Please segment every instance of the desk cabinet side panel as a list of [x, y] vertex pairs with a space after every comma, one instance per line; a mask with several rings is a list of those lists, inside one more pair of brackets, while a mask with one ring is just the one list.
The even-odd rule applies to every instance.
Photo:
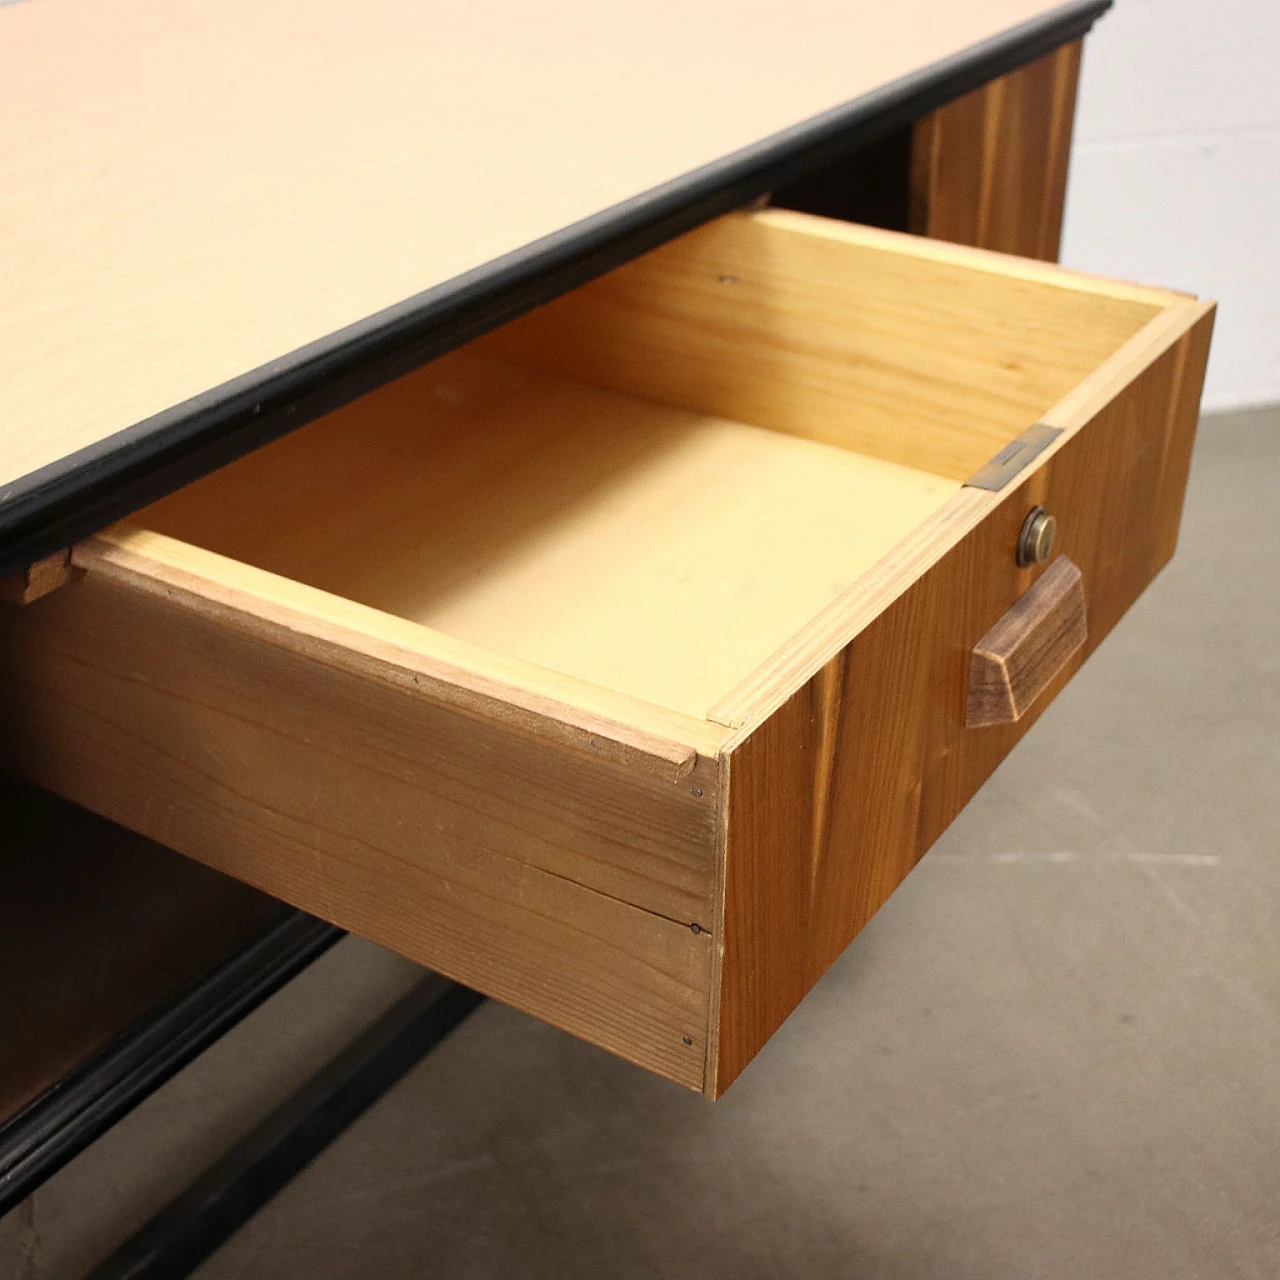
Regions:
[[[715, 761], [677, 782], [653, 776], [305, 658], [151, 595], [91, 575], [43, 600], [0, 614], [0, 695], [9, 711], [0, 733], [0, 759], [17, 773], [112, 820], [691, 1088], [703, 1087], [711, 962], [709, 932], [690, 925], [708, 919], [714, 890], [718, 820]], [[691, 783], [700, 783], [701, 802], [692, 804]]]
[[912, 137], [909, 230], [934, 238], [1055, 262], [1059, 254], [1082, 43], [1077, 41], [991, 82], [917, 121]]
[[[711, 1093], [723, 1092], [926, 852], [1174, 553], [1213, 317], [1211, 310], [1086, 421], [1060, 448], [1005, 495], [989, 514], [737, 746], [730, 755], [717, 1059]], [[971, 654], [975, 644], [1047, 569], [1018, 567], [1014, 551], [1025, 514], [1038, 503], [1057, 517], [1058, 552], [1081, 568], [1087, 602], [1088, 636], [1020, 720], [1013, 723], [966, 729], [965, 719]]]

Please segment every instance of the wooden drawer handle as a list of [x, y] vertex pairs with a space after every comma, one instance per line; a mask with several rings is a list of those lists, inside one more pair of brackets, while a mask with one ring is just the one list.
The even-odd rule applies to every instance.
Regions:
[[969, 728], [1017, 722], [1087, 639], [1086, 606], [1081, 572], [1069, 559], [1060, 556], [1031, 588], [1025, 592], [975, 646], [971, 658], [966, 723]]

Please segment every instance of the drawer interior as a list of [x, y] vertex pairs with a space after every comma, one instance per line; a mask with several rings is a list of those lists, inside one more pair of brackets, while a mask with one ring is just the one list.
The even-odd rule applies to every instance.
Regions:
[[813, 618], [947, 503], [967, 479], [1158, 314], [1165, 297], [1104, 282], [1073, 288], [1066, 273], [943, 246], [783, 212], [723, 218], [291, 434], [146, 509], [136, 524], [480, 647], [699, 719]]
[[955, 480], [871, 456], [460, 352], [367, 404], [329, 417], [159, 505], [142, 518], [154, 529], [460, 638], [698, 717], [957, 489]]

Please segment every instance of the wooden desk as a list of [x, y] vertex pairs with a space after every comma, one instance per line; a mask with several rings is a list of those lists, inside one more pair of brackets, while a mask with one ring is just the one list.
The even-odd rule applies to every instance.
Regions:
[[[1056, 256], [1079, 40], [1106, 4], [992, 0], [849, 6], [802, 0], [786, 12], [737, 4], [453, 9], [252, 7], [206, 31], [184, 6], [35, 0], [0, 9], [6, 117], [31, 122], [14, 144], [3, 208], [14, 286], [0, 303], [0, 568], [20, 571], [71, 546], [90, 579], [8, 618], [6, 688], [21, 713], [4, 746], [10, 767], [204, 860], [710, 1094], [727, 1085], [1035, 717], [990, 731], [963, 728], [967, 654], [1007, 609], [1066, 618], [1067, 604], [1032, 597], [1040, 567], [1013, 554], [1029, 506], [1055, 502], [1067, 515], [1064, 544], [1093, 584], [1091, 648], [1172, 551], [1212, 311], [1181, 296], [769, 213], [672, 239], [776, 191], [775, 206], [865, 217], [849, 176], [883, 163], [871, 220], [969, 244]], [[792, 439], [850, 450], [849, 484], [913, 486], [922, 511], [997, 454], [1039, 460], [986, 486], [974, 477], [891, 572], [877, 543], [865, 595], [838, 597], [704, 719], [672, 704], [703, 691], [629, 690], [468, 648], [289, 565], [288, 537], [312, 499], [271, 495], [273, 474], [342, 480], [357, 457], [395, 456], [397, 397], [462, 394], [421, 379], [376, 389], [479, 337], [479, 355], [678, 411], [634, 426], [664, 439], [687, 409], [772, 430], [718, 437], [738, 462], [762, 440], [797, 475], [834, 474]], [[374, 760], [373, 731], [426, 699], [434, 720], [410, 728], [412, 768], [365, 802], [404, 821], [369, 838], [383, 869], [324, 856], [291, 831], [209, 838], [211, 805], [251, 828], [277, 801], [248, 795], [278, 751], [288, 822], [346, 800], [316, 741]], [[764, 269], [753, 306], [780, 306], [753, 357], [725, 364], [724, 330], [747, 350], [753, 321], [681, 289], [721, 259]], [[248, 527], [276, 522], [280, 552], [243, 572], [207, 555], [249, 492]], [[243, 462], [146, 517], [198, 544], [194, 560], [173, 543], [89, 535], [238, 457]], [[910, 293], [912, 356], [903, 364], [893, 320], [865, 350], [856, 325]], [[842, 871], [800, 868], [834, 831], [877, 834]], [[836, 418], [871, 416], [845, 436], [830, 419], [850, 370], [893, 366], [890, 383], [852, 391]], [[1085, 656], [1076, 644], [1055, 668], [1016, 676], [1044, 705]], [[461, 844], [424, 870], [402, 844], [417, 823]], [[467, 761], [465, 788], [490, 797], [421, 810], [454, 761]], [[770, 344], [780, 315], [814, 321], [794, 369]], [[643, 356], [633, 368], [590, 346], [601, 317]], [[612, 807], [574, 818], [561, 753], [588, 794], [605, 787]], [[718, 809], [733, 758], [749, 809]], [[461, 455], [440, 451], [438, 505], [458, 500], [448, 469]], [[859, 739], [843, 746], [845, 696], [862, 706]], [[280, 451], [244, 456], [335, 410]], [[891, 677], [903, 651], [921, 664], [908, 688]], [[185, 721], [190, 685], [218, 704]], [[984, 405], [961, 423], [947, 406], [972, 394]], [[1022, 436], [1038, 415], [1050, 428], [1033, 453]], [[740, 391], [775, 363], [783, 381]], [[954, 386], [915, 396], [944, 367]], [[266, 673], [228, 693], [230, 673]]]

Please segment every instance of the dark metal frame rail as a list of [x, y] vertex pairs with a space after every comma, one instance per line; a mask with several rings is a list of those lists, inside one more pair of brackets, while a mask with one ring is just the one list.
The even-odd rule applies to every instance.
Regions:
[[166, 1081], [345, 935], [343, 931], [300, 911], [292, 913], [248, 945], [235, 948], [218, 963], [119, 1034], [0, 1126], [0, 1216], [16, 1205]]
[[484, 1001], [484, 996], [433, 974], [429, 975], [154, 1217], [90, 1274], [86, 1280], [175, 1280], [187, 1276]]

